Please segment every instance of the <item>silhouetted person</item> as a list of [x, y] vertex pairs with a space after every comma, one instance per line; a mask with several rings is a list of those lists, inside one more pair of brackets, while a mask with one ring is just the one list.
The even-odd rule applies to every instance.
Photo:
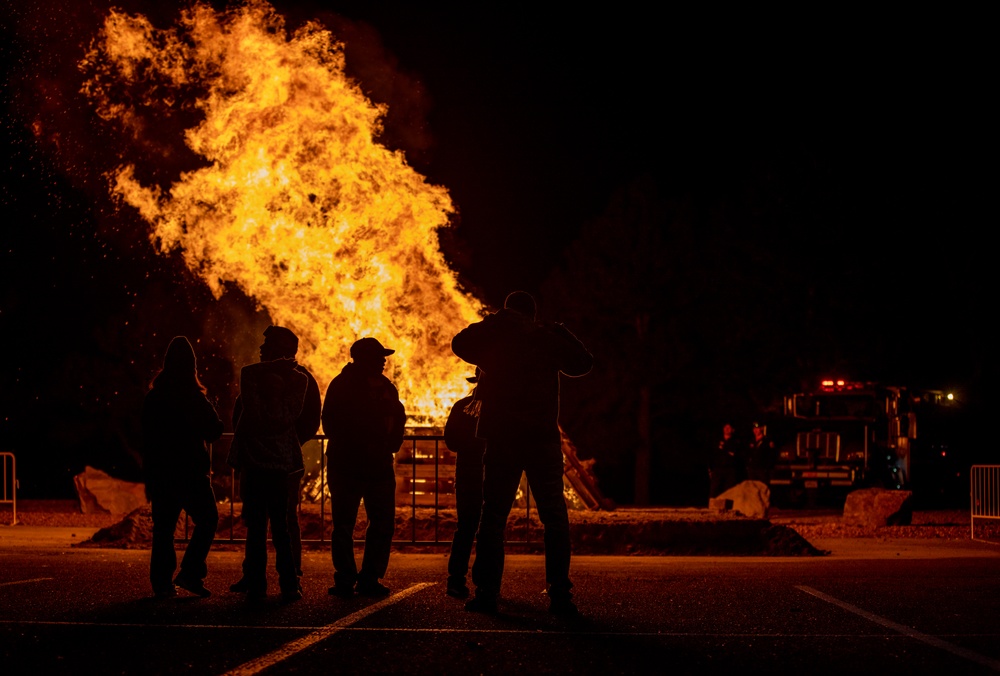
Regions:
[[758, 422], [754, 422], [752, 427], [753, 437], [749, 445], [746, 460], [746, 471], [748, 479], [762, 482], [769, 485], [778, 459], [778, 452], [772, 440], [767, 436], [765, 427]]
[[[321, 408], [319, 388], [315, 379], [305, 367], [296, 362], [294, 369], [309, 378], [302, 410], [295, 424], [296, 435], [301, 446], [316, 436], [320, 424]], [[294, 565], [298, 576], [302, 576], [301, 559], [301, 532], [298, 517], [298, 509], [301, 496], [301, 481], [304, 473], [304, 469], [289, 474], [288, 479], [288, 491], [287, 524]], [[279, 359], [294, 360], [297, 353], [298, 338], [292, 331], [284, 327], [272, 325], [263, 331], [264, 341], [259, 348], [261, 362], [267, 362]], [[232, 421], [233, 429], [237, 429], [243, 410], [242, 397], [238, 396], [235, 403]], [[245, 592], [249, 590], [244, 578], [230, 586], [230, 590], [236, 592]]]
[[729, 423], [725, 423], [723, 427], [723, 435], [712, 455], [710, 471], [710, 497], [715, 497], [742, 481], [743, 456], [740, 445], [735, 435], [734, 427]]
[[473, 570], [476, 596], [465, 605], [468, 610], [496, 614], [504, 563], [504, 531], [523, 471], [526, 475], [544, 528], [546, 576], [551, 613], [575, 614], [569, 577], [570, 549], [568, 513], [563, 494], [563, 460], [558, 426], [560, 373], [575, 377], [588, 373], [594, 359], [581, 342], [561, 324], [544, 325], [535, 322], [535, 300], [523, 291], [510, 293], [503, 309], [464, 329], [451, 341], [454, 354], [482, 369], [476, 397], [480, 405], [477, 435], [487, 441], [484, 463], [484, 499]]
[[240, 491], [243, 501], [242, 515], [247, 529], [243, 575], [240, 586], [250, 600], [263, 599], [267, 593], [267, 532], [269, 523], [282, 599], [286, 601], [301, 599], [301, 592], [291, 547], [288, 526], [288, 512], [290, 476], [303, 471], [303, 461], [296, 426], [301, 414], [309, 384], [309, 377], [300, 371], [295, 359], [279, 358], [242, 367], [240, 379], [240, 395], [242, 410], [235, 433], [228, 463], [240, 472]]
[[[211, 594], [203, 584], [207, 573], [206, 559], [215, 535], [218, 522], [217, 506], [210, 479], [211, 459], [205, 444], [219, 438], [223, 431], [223, 425], [198, 378], [195, 354], [187, 337], [179, 336], [172, 339], [164, 356], [163, 365], [144, 400], [141, 415], [143, 438], [143, 470], [147, 496], [151, 503], [153, 526], [153, 540], [150, 561], [150, 578], [155, 596], [162, 598], [175, 596], [175, 585], [205, 598]], [[186, 512], [194, 524], [194, 530], [184, 554], [178, 576], [171, 582], [176, 566], [174, 535], [181, 509]]]
[[[483, 494], [483, 459], [486, 443], [475, 435], [478, 417], [468, 410], [473, 405], [475, 389], [473, 393], [455, 403], [446, 422], [444, 434], [447, 448], [456, 454], [455, 477], [455, 488], [457, 519], [457, 527], [453, 540], [448, 566], [447, 594], [459, 598], [468, 598], [469, 590], [466, 581], [472, 549], [482, 512]], [[478, 382], [479, 372], [477, 368], [477, 374], [467, 380], [472, 383]]]
[[[384, 348], [377, 339], [369, 337], [355, 341], [350, 350], [351, 360], [331, 382], [327, 391], [322, 412], [323, 429], [329, 440], [327, 449], [333, 526], [331, 544], [335, 585], [329, 589], [329, 594], [347, 598], [356, 593], [372, 597], [387, 596], [391, 590], [379, 582], [387, 570], [395, 523], [395, 479], [393, 456], [401, 446], [405, 425], [405, 412], [394, 385], [383, 375], [386, 359], [394, 350]], [[353, 533], [362, 499], [368, 516], [363, 562], [359, 573], [354, 558]]]

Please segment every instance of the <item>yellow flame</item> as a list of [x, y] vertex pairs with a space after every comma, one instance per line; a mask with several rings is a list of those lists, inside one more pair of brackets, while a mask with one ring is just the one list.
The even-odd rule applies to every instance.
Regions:
[[375, 141], [385, 109], [371, 103], [345, 75], [342, 46], [324, 28], [311, 23], [288, 37], [281, 17], [267, 4], [258, 0], [221, 14], [202, 4], [185, 11], [177, 27], [156, 30], [146, 18], [112, 11], [83, 64], [92, 75], [84, 87], [102, 116], [131, 128], [133, 111], [109, 94], [115, 83], [128, 85], [134, 78], [158, 78], [157, 96], [172, 96], [171, 89], [194, 83], [204, 88], [198, 103], [205, 119], [186, 133], [186, 144], [210, 165], [184, 174], [166, 191], [139, 183], [133, 166], [122, 167], [113, 178], [112, 189], [152, 224], [151, 237], [164, 253], [179, 247], [188, 266], [203, 278], [217, 298], [226, 282], [234, 283], [266, 309], [275, 323], [288, 327], [300, 337], [299, 357], [324, 387], [348, 359], [349, 346], [359, 337], [374, 336], [397, 353], [389, 359], [388, 376], [397, 384], [413, 424], [440, 424], [451, 403], [466, 392], [468, 369], [450, 351], [450, 337], [480, 316], [481, 303], [461, 292], [440, 251], [436, 230], [448, 226], [453, 207], [445, 188], [428, 184], [403, 158]]

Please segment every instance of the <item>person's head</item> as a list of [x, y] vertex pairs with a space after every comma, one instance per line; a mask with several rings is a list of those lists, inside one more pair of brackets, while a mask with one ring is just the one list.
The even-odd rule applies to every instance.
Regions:
[[723, 435], [724, 439], [728, 439], [732, 437], [735, 431], [733, 426], [729, 423], [725, 423], [723, 427]]
[[261, 361], [272, 361], [278, 359], [290, 359], [296, 356], [298, 344], [298, 337], [290, 330], [282, 326], [270, 325], [263, 333], [265, 340], [259, 347]]
[[367, 372], [378, 373], [382, 373], [386, 363], [386, 357], [394, 353], [394, 350], [385, 348], [378, 340], [372, 337], [366, 337], [360, 339], [353, 344], [350, 350], [352, 361]]
[[536, 304], [534, 299], [529, 293], [522, 291], [514, 291], [507, 296], [505, 300], [504, 307], [506, 309], [512, 310], [526, 317], [530, 320], [534, 321], [536, 313]]
[[200, 382], [197, 376], [197, 365], [196, 356], [189, 340], [184, 336], [176, 336], [170, 341], [164, 356], [162, 369], [153, 380], [153, 387], [164, 387], [181, 388], [190, 387], [204, 392], [205, 388]]

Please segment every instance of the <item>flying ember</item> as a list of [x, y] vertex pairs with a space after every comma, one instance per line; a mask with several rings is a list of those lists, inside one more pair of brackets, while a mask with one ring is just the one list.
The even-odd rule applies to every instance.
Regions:
[[348, 348], [357, 338], [372, 335], [396, 351], [386, 373], [398, 386], [412, 424], [441, 423], [451, 403], [466, 392], [468, 369], [450, 351], [450, 337], [479, 317], [481, 303], [461, 292], [439, 249], [437, 230], [448, 226], [453, 207], [445, 187], [431, 185], [406, 163], [404, 156], [376, 142], [385, 108], [373, 104], [345, 74], [342, 45], [323, 27], [310, 23], [288, 36], [282, 19], [267, 3], [256, 1], [223, 13], [198, 3], [183, 13], [176, 27], [160, 30], [143, 17], [112, 10], [81, 66], [87, 78], [83, 89], [103, 118], [140, 137], [140, 112], [154, 98], [162, 105], [192, 90], [199, 117], [185, 133], [185, 144], [204, 161], [203, 167], [184, 173], [166, 189], [140, 181], [135, 165], [122, 166], [110, 177], [113, 192], [151, 224], [150, 238], [162, 253], [180, 249], [189, 268], [202, 278], [217, 298], [232, 283], [254, 298], [275, 323], [289, 327], [300, 337], [299, 358], [324, 384], [348, 361]]

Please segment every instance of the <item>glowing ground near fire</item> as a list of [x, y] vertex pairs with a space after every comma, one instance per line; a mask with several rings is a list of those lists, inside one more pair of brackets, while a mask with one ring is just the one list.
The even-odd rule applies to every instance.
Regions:
[[80, 66], [86, 77], [84, 92], [102, 117], [141, 144], [159, 109], [189, 107], [198, 122], [186, 130], [184, 144], [205, 161], [203, 167], [186, 172], [168, 186], [144, 179], [135, 165], [122, 166], [109, 177], [112, 191], [150, 223], [150, 237], [163, 253], [180, 248], [186, 263], [219, 297], [231, 283], [256, 300], [274, 322], [291, 328], [300, 338], [299, 358], [321, 382], [328, 382], [347, 358], [349, 346], [359, 337], [372, 335], [396, 350], [387, 374], [397, 384], [412, 424], [441, 423], [451, 403], [465, 393], [469, 368], [451, 354], [450, 337], [480, 316], [481, 303], [461, 291], [438, 246], [438, 229], [447, 227], [454, 208], [445, 188], [429, 184], [401, 155], [377, 143], [384, 109], [375, 105], [345, 76], [342, 46], [319, 24], [308, 24], [288, 36], [282, 18], [265, 2], [254, 2], [222, 13], [200, 4], [187, 9], [175, 27], [156, 28], [145, 18], [112, 10]]

